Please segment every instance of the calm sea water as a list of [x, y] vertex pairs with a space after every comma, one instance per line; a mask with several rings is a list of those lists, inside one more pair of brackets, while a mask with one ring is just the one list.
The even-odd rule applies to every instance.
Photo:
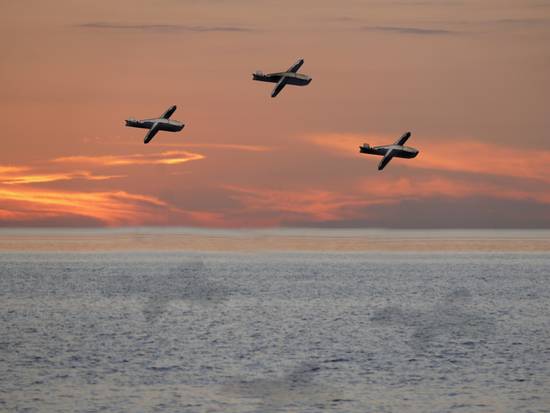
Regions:
[[541, 252], [504, 253], [446, 252], [386, 252], [346, 253], [136, 252], [122, 251], [110, 253], [0, 252], [0, 411], [41, 412], [98, 412], [103, 411], [168, 412], [550, 412], [550, 253]]

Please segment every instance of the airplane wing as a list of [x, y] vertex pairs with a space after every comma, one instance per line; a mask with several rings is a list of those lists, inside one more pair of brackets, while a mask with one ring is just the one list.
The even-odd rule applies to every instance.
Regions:
[[169, 119], [172, 114], [176, 111], [177, 107], [178, 106], [174, 105], [172, 106], [166, 110], [166, 112], [160, 118]]
[[277, 96], [284, 87], [286, 85], [286, 81], [285, 77], [282, 77], [278, 82], [272, 92], [271, 97], [273, 98]]
[[159, 123], [155, 123], [152, 127], [148, 132], [145, 137], [144, 142], [146, 144], [150, 142], [154, 137], [160, 129], [159, 128]]
[[401, 146], [405, 144], [405, 143], [409, 138], [411, 136], [411, 132], [407, 132], [399, 138], [400, 139], [393, 144], [395, 145], [399, 145]]
[[304, 61], [303, 59], [300, 59], [288, 69], [287, 72], [296, 73], [300, 68], [303, 65]]
[[388, 150], [385, 155], [380, 162], [378, 166], [378, 170], [382, 170], [389, 162], [393, 157], [393, 150]]

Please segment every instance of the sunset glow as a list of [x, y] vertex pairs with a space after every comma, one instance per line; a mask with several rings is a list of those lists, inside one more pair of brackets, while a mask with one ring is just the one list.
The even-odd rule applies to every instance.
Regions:
[[167, 151], [147, 156], [141, 154], [114, 156], [116, 155], [90, 156], [72, 156], [56, 158], [53, 162], [61, 163], [88, 164], [104, 166], [148, 165], [163, 164], [170, 165], [174, 165], [192, 161], [204, 159], [204, 155], [183, 151]]
[[[538, 179], [550, 183], [550, 150], [530, 149], [519, 146], [515, 147], [477, 142], [470, 139], [453, 139], [429, 140], [429, 151], [421, 151], [422, 162], [410, 162], [404, 163], [405, 167], [455, 171]], [[371, 138], [360, 135], [346, 135], [330, 134], [309, 137], [305, 139], [327, 150], [336, 152], [343, 156], [362, 156], [349, 149], [368, 143], [372, 146], [392, 144], [398, 137], [379, 137]]]
[[151, 214], [150, 208], [166, 207], [165, 203], [152, 197], [132, 194], [120, 191], [116, 192], [88, 192], [84, 193], [72, 192], [61, 192], [30, 190], [8, 190], [0, 189], [0, 195], [5, 205], [9, 205], [13, 213], [11, 219], [22, 220], [38, 217], [42, 218], [63, 215], [73, 215], [94, 218], [108, 225], [125, 223], [135, 225]]
[[88, 172], [85, 171], [81, 172], [75, 172], [51, 174], [42, 174], [44, 175], [30, 174], [5, 176], [5, 177], [0, 174], [0, 183], [8, 185], [27, 184], [43, 183], [75, 179], [96, 180], [106, 180], [121, 177], [120, 175], [105, 176], [101, 175], [94, 175]]
[[[517, 1], [472, 3], [468, 2], [306, 2], [301, 4], [232, 2], [172, 2], [168, 8], [151, 1], [84, 2], [77, 7], [68, 0], [57, 0], [53, 3], [32, 1], [32, 14], [24, 2], [6, 4], [0, 19], [6, 36], [0, 37], [5, 57], [0, 63], [0, 78], [4, 80], [0, 102], [4, 140], [0, 163], [0, 226], [80, 226], [177, 225], [232, 228], [286, 226], [374, 227], [381, 226], [445, 228], [449, 227], [550, 228], [550, 100], [550, 83], [547, 53], [550, 31], [544, 23], [550, 9]], [[301, 70], [314, 80], [307, 87], [288, 87], [275, 99], [270, 98], [272, 86], [251, 81], [253, 71], [283, 71], [299, 58], [306, 60]], [[359, 154], [359, 144], [389, 145], [409, 129], [413, 133], [407, 144], [420, 150], [416, 159], [395, 159], [381, 172], [377, 171], [378, 157]], [[172, 104], [179, 106], [172, 118], [186, 124], [181, 133], [160, 132], [151, 143], [143, 145], [144, 131], [125, 127], [124, 119], [156, 117]]]

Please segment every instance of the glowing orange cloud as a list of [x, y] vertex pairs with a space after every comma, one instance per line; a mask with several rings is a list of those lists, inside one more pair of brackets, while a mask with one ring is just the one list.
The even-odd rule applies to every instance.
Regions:
[[200, 160], [206, 157], [201, 154], [184, 151], [166, 151], [164, 152], [147, 155], [140, 154], [126, 155], [122, 155], [78, 156], [61, 157], [53, 160], [53, 162], [62, 163], [77, 163], [107, 166], [140, 165], [146, 165], [163, 164], [170, 165], [179, 164], [191, 161]]
[[327, 221], [345, 218], [351, 218], [356, 216], [355, 209], [379, 203], [379, 201], [355, 195], [345, 195], [329, 191], [322, 190], [292, 191], [273, 190], [262, 188], [249, 188], [228, 186], [225, 188], [234, 192], [233, 197], [241, 202], [247, 212], [257, 211], [255, 212], [275, 211], [281, 213], [279, 221], [288, 219], [285, 213], [295, 217], [307, 218], [316, 221]]
[[[208, 148], [250, 152], [266, 152], [271, 151], [275, 148], [269, 146], [261, 145], [242, 144], [234, 143], [210, 143], [200, 142], [196, 143], [192, 142], [176, 143], [163, 142], [159, 141], [154, 144], [155, 147], [162, 148], [177, 148], [181, 149], [190, 148]], [[92, 143], [96, 146], [100, 145], [119, 146], [130, 146], [135, 147], [135, 141], [119, 140], [112, 140], [106, 141], [103, 139], [97, 137], [95, 138], [84, 138], [83, 141], [87, 143]]]
[[266, 152], [271, 151], [274, 149], [267, 146], [257, 145], [235, 144], [208, 143], [189, 143], [181, 144], [161, 143], [156, 146], [186, 148], [190, 147], [207, 148], [221, 149], [225, 149], [241, 151], [254, 152]]
[[22, 214], [18, 212], [12, 210], [0, 209], [0, 220], [20, 220], [24, 219]]
[[9, 205], [8, 211], [12, 219], [35, 219], [41, 216], [59, 216], [66, 215], [90, 217], [111, 225], [119, 223], [137, 224], [151, 215], [151, 208], [168, 206], [157, 198], [141, 195], [132, 194], [122, 191], [84, 193], [80, 192], [24, 190], [18, 189], [12, 190], [0, 189], [0, 199], [4, 205]]
[[109, 179], [123, 177], [123, 175], [94, 175], [87, 171], [81, 171], [79, 172], [58, 173], [48, 174], [21, 174], [9, 176], [4, 176], [0, 171], [0, 183], [8, 185], [27, 184], [42, 183], [76, 179], [95, 180], [107, 180]]
[[463, 141], [459, 142], [430, 143], [430, 148], [422, 153], [421, 161], [414, 167], [458, 171], [465, 171], [479, 173], [537, 179], [550, 182], [550, 151], [510, 147], [499, 145], [492, 145], [471, 141]]
[[[103, 156], [75, 156], [56, 158], [51, 162], [58, 163], [84, 163], [93, 165], [106, 166], [145, 165], [153, 165], [157, 164], [174, 165], [196, 160], [204, 159], [204, 155], [183, 151], [167, 151], [150, 155], [137, 154], [124, 156], [105, 155]], [[77, 171], [46, 173], [41, 173], [31, 172], [33, 168], [26, 166], [4, 166], [0, 165], [0, 183], [10, 185], [43, 183], [75, 179], [96, 180], [106, 180], [121, 177], [125, 175], [95, 175], [88, 171]]]
[[261, 220], [261, 224], [274, 225], [295, 220], [301, 221], [306, 220], [319, 222], [344, 220], [358, 218], [365, 218], [369, 216], [369, 207], [376, 205], [391, 205], [407, 200], [418, 200], [434, 198], [463, 199], [474, 197], [488, 197], [505, 200], [531, 200], [541, 203], [550, 204], [550, 192], [543, 190], [514, 188], [501, 184], [473, 181], [459, 178], [433, 177], [414, 178], [410, 177], [393, 178], [381, 176], [375, 180], [354, 180], [339, 192], [323, 190], [288, 191], [263, 188], [250, 188], [231, 186], [224, 187], [234, 192], [233, 198], [239, 201], [243, 208], [243, 215], [260, 217], [264, 214], [270, 216], [275, 212], [276, 216], [267, 222]]
[[162, 164], [174, 165], [205, 158], [203, 155], [184, 151], [167, 151], [150, 155], [106, 156], [79, 156], [59, 158], [49, 162], [37, 162], [38, 166], [0, 166], [0, 220], [27, 221], [64, 217], [84, 217], [94, 219], [106, 225], [140, 225], [145, 223], [160, 224], [171, 222], [179, 222], [187, 224], [219, 225], [224, 222], [218, 214], [208, 212], [180, 210], [153, 196], [132, 194], [122, 190], [105, 190], [97, 192], [74, 192], [49, 189], [28, 189], [22, 187], [67, 180], [80, 179], [97, 181], [111, 179], [125, 175], [97, 175], [87, 171], [67, 171], [41, 172], [40, 169], [50, 168], [54, 165], [58, 167], [65, 168], [62, 164], [85, 163], [95, 166], [154, 165]]
[[[508, 147], [500, 145], [495, 145], [468, 140], [447, 139], [443, 141], [432, 141], [420, 148], [420, 153], [415, 160], [399, 163], [405, 167], [444, 170], [537, 179], [550, 183], [550, 151]], [[304, 137], [306, 140], [339, 155], [359, 157], [358, 146], [366, 142], [376, 145], [389, 144], [395, 141], [395, 137], [378, 137], [374, 139], [362, 135], [344, 134], [324, 134]], [[411, 146], [419, 147], [418, 143]]]
[[419, 180], [408, 177], [401, 177], [396, 179], [380, 178], [359, 184], [359, 190], [370, 197], [375, 197], [381, 201], [386, 200], [420, 199], [434, 197], [457, 198], [465, 198], [475, 196], [489, 196], [495, 198], [520, 200], [529, 199], [544, 203], [550, 203], [550, 192], [542, 190], [529, 190], [491, 183], [443, 177], [430, 177]]
[[14, 166], [4, 166], [0, 165], [0, 176], [8, 174], [12, 174], [19, 173], [26, 171], [30, 168], [26, 167]]
[[22, 221], [69, 216], [78, 216], [96, 219], [106, 225], [140, 225], [145, 223], [154, 224], [162, 224], [178, 222], [185, 224], [199, 224], [207, 226], [218, 226], [224, 223], [223, 217], [219, 214], [207, 212], [182, 210], [174, 207], [156, 197], [129, 193], [124, 191], [80, 192], [22, 189], [0, 189], [0, 219], [15, 221]]

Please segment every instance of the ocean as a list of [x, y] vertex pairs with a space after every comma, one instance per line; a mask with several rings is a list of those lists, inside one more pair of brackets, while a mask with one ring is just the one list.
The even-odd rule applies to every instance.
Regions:
[[550, 231], [350, 231], [328, 230], [235, 231], [139, 229], [120, 230], [1, 230], [0, 240], [0, 412], [522, 412], [550, 412]]

